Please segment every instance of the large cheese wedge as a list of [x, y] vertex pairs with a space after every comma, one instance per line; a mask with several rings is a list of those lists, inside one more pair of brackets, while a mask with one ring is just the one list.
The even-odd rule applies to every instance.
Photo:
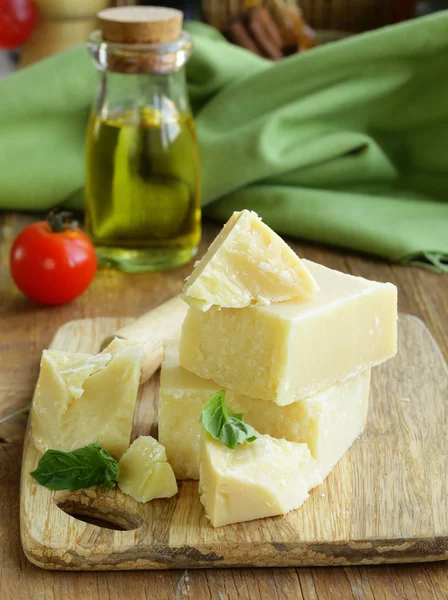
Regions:
[[199, 487], [200, 497], [207, 516], [215, 528], [230, 524], [283, 514], [300, 507], [309, 496], [309, 490], [321, 483], [321, 478], [315, 461], [312, 457], [306, 444], [294, 444], [283, 439], [277, 440], [265, 434], [253, 442], [242, 444], [233, 451], [204, 432], [202, 440]]
[[[268, 434], [276, 438], [284, 438], [292, 442], [307, 444], [324, 479], [364, 429], [367, 415], [370, 383], [370, 369], [362, 373], [330, 387], [312, 396], [283, 407], [269, 401], [257, 399], [227, 391], [225, 401], [233, 412], [244, 414], [246, 422], [254, 427], [260, 434]], [[210, 396], [223, 388], [209, 380], [202, 379], [179, 366], [178, 340], [165, 343], [165, 358], [162, 364], [159, 397], [159, 440], [165, 447], [169, 461], [173, 468], [177, 479], [199, 479], [201, 425], [198, 417]]]
[[205, 311], [212, 306], [223, 307], [240, 308], [258, 304], [267, 305], [297, 297], [305, 297], [317, 291], [318, 287], [311, 274], [290, 247], [253, 212], [246, 210], [233, 214], [204, 256], [196, 265], [184, 287], [182, 296], [186, 302]]
[[139, 502], [147, 502], [156, 498], [168, 498], [174, 496], [178, 490], [176, 479], [172, 469], [167, 459], [164, 447], [150, 436], [143, 436], [136, 439], [124, 454], [119, 462], [119, 471], [118, 484], [121, 490]]
[[96, 441], [110, 452], [118, 460], [129, 446], [141, 369], [141, 350], [139, 346], [116, 338], [102, 353], [94, 355], [45, 350], [42, 355], [40, 372], [32, 407], [32, 426], [34, 442], [37, 448], [43, 452], [50, 448], [68, 452]]
[[211, 309], [205, 313], [190, 306], [183, 325], [180, 346], [180, 361], [183, 367], [206, 379], [211, 379], [224, 388], [255, 398], [270, 400], [280, 405], [286, 405], [301, 399], [357, 374], [394, 356], [397, 348], [397, 288], [389, 283], [380, 283], [344, 274], [305, 260], [305, 264], [320, 286], [320, 290], [311, 298], [240, 309]]

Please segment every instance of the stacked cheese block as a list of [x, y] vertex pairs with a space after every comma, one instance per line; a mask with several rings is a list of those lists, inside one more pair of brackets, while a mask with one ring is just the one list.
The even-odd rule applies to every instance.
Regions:
[[[166, 345], [159, 398], [159, 437], [177, 479], [200, 479], [200, 493], [207, 515], [214, 526], [282, 514], [299, 507], [308, 496], [308, 491], [323, 480], [363, 430], [367, 415], [371, 368], [396, 354], [397, 334], [397, 292], [395, 286], [353, 277], [298, 258], [289, 247], [252, 212], [235, 213], [187, 281], [183, 296], [190, 305], [179, 340], [171, 340]], [[257, 440], [245, 443], [232, 450], [202, 431], [199, 417], [210, 396], [220, 390], [226, 390], [226, 403], [260, 434]]]
[[[233, 216], [189, 277], [182, 296], [190, 304], [179, 339], [166, 342], [159, 397], [159, 441], [144, 435], [130, 444], [144, 348], [138, 343], [116, 338], [97, 355], [44, 350], [32, 411], [33, 442], [41, 453], [49, 449], [71, 452], [96, 441], [119, 461], [118, 486], [140, 502], [174, 496], [178, 491], [176, 479], [199, 479], [199, 491], [207, 515], [214, 526], [288, 513], [302, 505], [311, 490], [323, 480], [363, 430], [367, 414], [371, 368], [396, 354], [397, 302], [396, 287], [346, 275], [305, 260], [301, 261], [279, 236], [262, 223], [255, 213], [244, 211]], [[245, 442], [230, 449], [198, 419], [213, 395], [221, 397], [224, 389], [227, 408], [221, 404], [221, 420], [231, 410], [241, 427], [240, 414], [258, 434], [244, 437]]]

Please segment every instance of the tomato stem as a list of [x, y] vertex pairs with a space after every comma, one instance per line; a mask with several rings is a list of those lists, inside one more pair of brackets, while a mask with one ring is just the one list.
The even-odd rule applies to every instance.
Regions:
[[73, 230], [78, 227], [79, 223], [73, 218], [73, 214], [71, 212], [54, 208], [47, 215], [46, 219], [50, 227], [53, 232], [63, 232], [67, 230]]

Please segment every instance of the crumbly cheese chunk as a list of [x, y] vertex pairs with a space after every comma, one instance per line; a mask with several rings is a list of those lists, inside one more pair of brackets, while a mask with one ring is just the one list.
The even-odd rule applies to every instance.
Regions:
[[178, 491], [175, 475], [167, 459], [164, 447], [153, 438], [149, 436], [142, 436], [135, 440], [119, 461], [119, 471], [118, 484], [121, 490], [139, 502], [147, 502], [156, 498], [168, 498], [174, 496]]
[[202, 439], [199, 488], [201, 500], [207, 516], [215, 528], [230, 524], [283, 514], [300, 507], [309, 496], [309, 490], [321, 483], [321, 478], [315, 461], [312, 457], [306, 444], [294, 444], [283, 439], [277, 440], [265, 434], [253, 442], [240, 445], [234, 451], [228, 448], [205, 432]]
[[266, 305], [299, 297], [307, 297], [317, 291], [318, 287], [313, 277], [304, 264], [287, 244], [252, 211], [244, 210], [233, 214], [204, 256], [196, 265], [183, 290], [183, 297], [186, 302], [205, 311], [212, 306], [232, 308], [240, 308], [252, 305]]
[[[307, 444], [324, 479], [364, 429], [367, 416], [370, 384], [370, 369], [362, 373], [330, 387], [312, 396], [283, 407], [269, 401], [252, 398], [229, 391], [226, 392], [226, 402], [233, 412], [244, 414], [246, 422], [254, 427], [260, 434], [268, 434], [276, 438], [284, 438], [292, 442]], [[159, 441], [165, 446], [168, 458], [178, 479], [199, 479], [201, 425], [199, 421], [200, 413], [210, 397], [222, 388], [210, 380], [202, 379], [181, 367], [179, 363], [178, 340], [172, 340], [165, 343], [165, 358], [162, 364], [159, 397]]]
[[279, 405], [286, 405], [306, 397], [381, 363], [395, 355], [397, 347], [397, 289], [393, 284], [375, 282], [344, 274], [309, 261], [304, 262], [320, 286], [320, 290], [311, 298], [238, 309], [211, 309], [205, 313], [191, 306], [183, 324], [180, 346], [180, 361], [183, 367], [206, 379], [212, 380], [223, 388], [252, 397], [273, 401]]
[[99, 354], [95, 355], [49, 350], [43, 351], [39, 377], [35, 393], [32, 410], [32, 423], [34, 443], [39, 450], [43, 452], [50, 448], [65, 451], [70, 451], [96, 441], [111, 453], [118, 460], [129, 446], [141, 369], [141, 348], [127, 341], [116, 339]]

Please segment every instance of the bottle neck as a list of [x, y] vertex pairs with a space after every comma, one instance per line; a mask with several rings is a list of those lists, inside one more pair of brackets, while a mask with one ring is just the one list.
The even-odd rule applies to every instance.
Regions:
[[133, 123], [138, 122], [140, 112], [144, 109], [149, 109], [167, 118], [173, 113], [190, 114], [191, 111], [187, 91], [185, 69], [183, 67], [176, 71], [162, 74], [136, 74], [99, 71], [99, 83], [95, 101], [93, 107], [93, 111], [104, 120], [115, 119], [121, 114]]

